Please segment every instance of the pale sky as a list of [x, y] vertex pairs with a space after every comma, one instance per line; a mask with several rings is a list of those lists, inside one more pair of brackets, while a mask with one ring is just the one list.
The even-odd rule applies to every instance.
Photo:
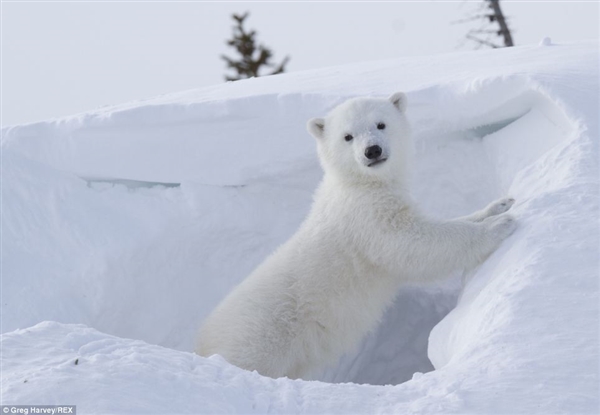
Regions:
[[[362, 3], [334, 2], [113, 2], [2, 2], [2, 110], [2, 126], [13, 125], [73, 114], [103, 106], [216, 84], [224, 82], [225, 64], [218, 56], [222, 54], [236, 55], [225, 43], [232, 31], [231, 13], [251, 12], [245, 27], [258, 30], [258, 40], [274, 50], [277, 62], [286, 55], [292, 56], [287, 72], [365, 61], [379, 60], [473, 49], [472, 42], [459, 47], [470, 24], [451, 24], [476, 11], [481, 0], [474, 1], [366, 2]], [[600, 15], [598, 1], [504, 1], [500, 4], [508, 17], [516, 45], [537, 43], [547, 35], [556, 43], [586, 39], [598, 39]]]

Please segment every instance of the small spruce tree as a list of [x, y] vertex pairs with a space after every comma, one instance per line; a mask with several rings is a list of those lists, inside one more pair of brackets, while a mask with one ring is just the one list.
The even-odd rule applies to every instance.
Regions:
[[238, 61], [225, 55], [221, 55], [221, 58], [226, 61], [227, 67], [237, 72], [237, 75], [225, 76], [226, 81], [233, 81], [253, 77], [260, 77], [261, 67], [274, 68], [272, 71], [262, 75], [269, 75], [283, 73], [285, 70], [285, 66], [290, 58], [286, 56], [280, 64], [276, 65], [271, 62], [272, 54], [271, 50], [263, 45], [256, 45], [256, 31], [252, 30], [248, 32], [243, 27], [245, 19], [249, 16], [249, 12], [242, 15], [233, 14], [232, 17], [237, 24], [233, 27], [233, 38], [226, 43], [235, 49], [241, 56]]

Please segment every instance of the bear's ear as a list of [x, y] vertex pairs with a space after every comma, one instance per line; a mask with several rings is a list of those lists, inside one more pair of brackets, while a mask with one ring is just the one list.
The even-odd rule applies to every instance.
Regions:
[[325, 120], [322, 118], [313, 118], [309, 120], [307, 124], [307, 128], [311, 135], [318, 139], [322, 139], [324, 136], [324, 132]]
[[389, 97], [390, 102], [401, 112], [404, 113], [406, 109], [407, 103], [407, 98], [405, 94], [401, 92], [396, 92]]

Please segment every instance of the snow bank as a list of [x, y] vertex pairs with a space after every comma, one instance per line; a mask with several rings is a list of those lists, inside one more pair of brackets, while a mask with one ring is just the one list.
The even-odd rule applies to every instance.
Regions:
[[[2, 129], [2, 399], [4, 404], [77, 404], [80, 413], [408, 413], [564, 413], [594, 413], [599, 410], [598, 203], [598, 43], [535, 46], [370, 63], [249, 80], [99, 110], [63, 119]], [[294, 232], [310, 207], [312, 193], [321, 176], [313, 143], [303, 124], [352, 95], [384, 94], [407, 90], [416, 143], [414, 196], [428, 213], [442, 217], [466, 214], [507, 193], [516, 198], [520, 228], [488, 261], [470, 275], [453, 275], [442, 285], [405, 287], [381, 324], [357, 350], [317, 377], [321, 382], [274, 380], [237, 369], [216, 356], [207, 360], [190, 353], [198, 325], [227, 292]]]

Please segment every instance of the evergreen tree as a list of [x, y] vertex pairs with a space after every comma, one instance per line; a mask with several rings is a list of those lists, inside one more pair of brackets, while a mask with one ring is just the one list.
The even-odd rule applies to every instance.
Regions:
[[233, 14], [232, 17], [237, 24], [233, 27], [233, 38], [226, 43], [235, 49], [241, 56], [238, 61], [225, 55], [221, 55], [221, 58], [226, 61], [227, 67], [237, 72], [237, 74], [232, 76], [225, 75], [226, 81], [233, 81], [253, 77], [260, 77], [261, 67], [275, 68], [264, 76], [281, 73], [285, 72], [285, 65], [289, 62], [289, 57], [285, 57], [283, 61], [278, 65], [271, 63], [272, 51], [263, 45], [256, 45], [256, 31], [252, 30], [248, 32], [243, 27], [245, 19], [249, 16], [249, 12], [242, 15]]

